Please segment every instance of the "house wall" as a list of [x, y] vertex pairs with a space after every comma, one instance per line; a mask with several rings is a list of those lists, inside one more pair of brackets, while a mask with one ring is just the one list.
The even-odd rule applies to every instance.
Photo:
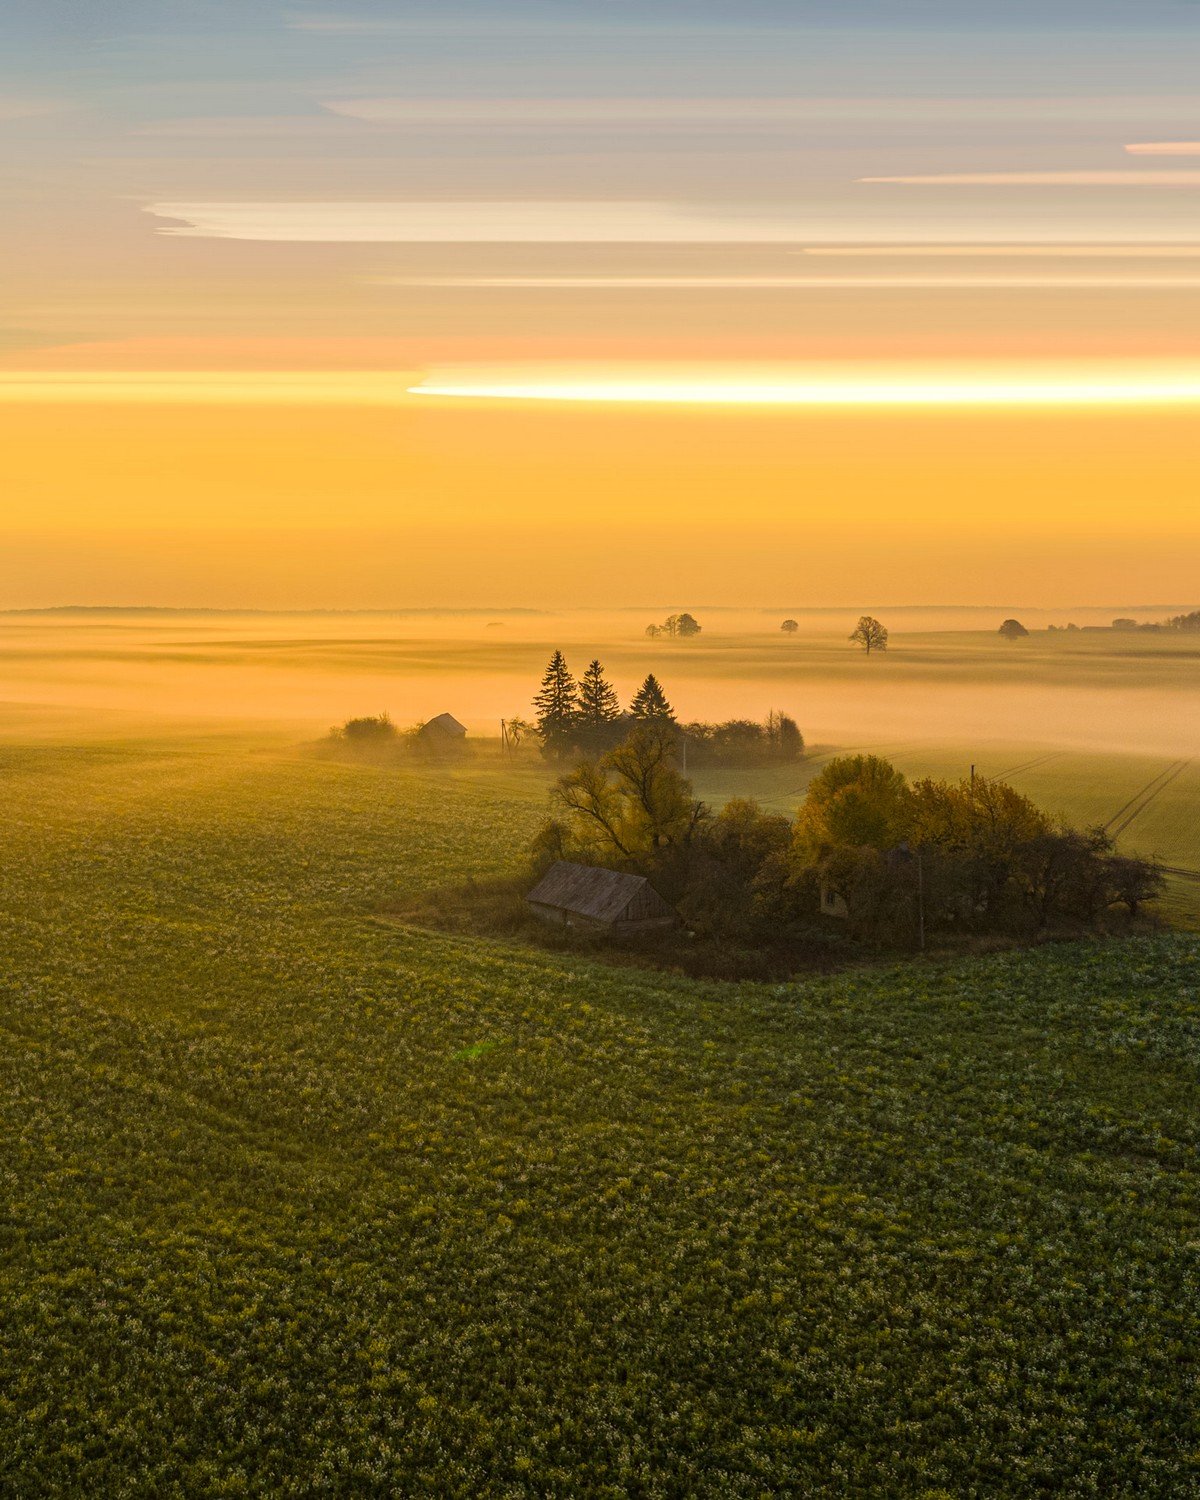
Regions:
[[634, 917], [622, 917], [611, 923], [600, 922], [573, 911], [536, 902], [528, 902], [529, 907], [544, 920], [555, 925], [599, 932], [635, 933], [641, 931], [662, 930], [676, 926], [679, 919], [672, 913], [664, 914], [660, 911]]
[[555, 925], [600, 931], [609, 930], [609, 924], [598, 923], [578, 913], [562, 908], [529, 901], [528, 905], [542, 919]]
[[623, 933], [656, 930], [665, 930], [679, 925], [678, 918], [673, 915], [658, 915], [635, 920], [621, 919], [612, 924], [612, 930]]

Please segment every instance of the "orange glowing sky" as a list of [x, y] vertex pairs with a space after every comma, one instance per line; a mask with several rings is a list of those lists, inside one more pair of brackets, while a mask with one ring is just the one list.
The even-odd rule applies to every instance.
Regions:
[[510, 8], [392, 4], [116, 6], [100, 21], [56, 1], [15, 24], [9, 75], [0, 72], [0, 176], [11, 213], [0, 255], [0, 435], [5, 461], [0, 607], [87, 603], [369, 607], [794, 601], [815, 606], [869, 599], [1047, 604], [1191, 598], [1200, 547], [1195, 427], [1200, 411], [1200, 213], [1194, 23], [1163, 0], [1138, 11], [1101, 2], [1082, 31], [1076, 6], [1017, 3], [992, 23], [931, 0], [902, 24], [885, 4], [751, 1], [735, 20], [710, 3]]

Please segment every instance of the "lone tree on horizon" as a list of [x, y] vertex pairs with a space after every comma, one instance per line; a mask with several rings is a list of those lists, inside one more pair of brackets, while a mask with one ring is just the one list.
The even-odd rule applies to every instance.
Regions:
[[797, 633], [799, 629], [799, 625], [797, 621], [789, 618], [784, 621], [780, 627], [783, 632], [790, 635]]
[[570, 749], [575, 741], [579, 707], [578, 690], [561, 650], [555, 650], [545, 672], [541, 686], [533, 701], [536, 712], [538, 731], [542, 739], [544, 752], [548, 755], [561, 756]]
[[860, 618], [855, 629], [849, 637], [850, 642], [863, 645], [868, 656], [873, 650], [882, 651], [887, 650], [888, 630], [873, 616], [865, 615]]
[[632, 718], [639, 721], [654, 720], [674, 722], [675, 718], [673, 709], [666, 697], [661, 685], [653, 674], [648, 674], [631, 703], [630, 713]]
[[1013, 617], [1005, 620], [999, 628], [998, 633], [1007, 640], [1012, 641], [1029, 636], [1029, 630]]

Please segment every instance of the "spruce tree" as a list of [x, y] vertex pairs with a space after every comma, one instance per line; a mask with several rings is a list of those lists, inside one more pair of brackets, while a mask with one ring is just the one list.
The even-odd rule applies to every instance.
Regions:
[[547, 667], [540, 689], [533, 699], [539, 733], [542, 739], [544, 754], [560, 757], [571, 748], [577, 738], [578, 706], [578, 689], [561, 652], [556, 649]]
[[617, 693], [605, 677], [602, 665], [598, 659], [592, 659], [580, 682], [578, 718], [581, 741], [590, 752], [600, 751], [614, 742], [613, 726], [619, 721], [621, 711]]
[[631, 716], [638, 721], [654, 720], [675, 722], [674, 710], [666, 698], [662, 686], [653, 674], [648, 674], [631, 704]]

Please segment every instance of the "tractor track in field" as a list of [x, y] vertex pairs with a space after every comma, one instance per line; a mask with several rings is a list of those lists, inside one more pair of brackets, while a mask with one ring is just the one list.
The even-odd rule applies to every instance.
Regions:
[[1200, 871], [1183, 867], [1161, 864], [1157, 867], [1165, 874], [1192, 881], [1200, 882]]
[[1118, 838], [1192, 762], [1191, 757], [1172, 762], [1121, 807], [1104, 826], [1114, 839]]
[[[909, 742], [888, 742], [883, 744], [873, 744], [843, 747], [835, 747], [804, 758], [804, 764], [809, 767], [820, 765], [836, 757], [870, 754], [877, 754], [889, 750], [893, 753], [911, 748]], [[766, 800], [778, 801], [803, 796], [807, 789], [807, 785]]]
[[995, 780], [1003, 780], [1007, 777], [1040, 767], [1048, 762], [1061, 757], [1066, 752], [1051, 752], [1007, 769], [988, 779]]

